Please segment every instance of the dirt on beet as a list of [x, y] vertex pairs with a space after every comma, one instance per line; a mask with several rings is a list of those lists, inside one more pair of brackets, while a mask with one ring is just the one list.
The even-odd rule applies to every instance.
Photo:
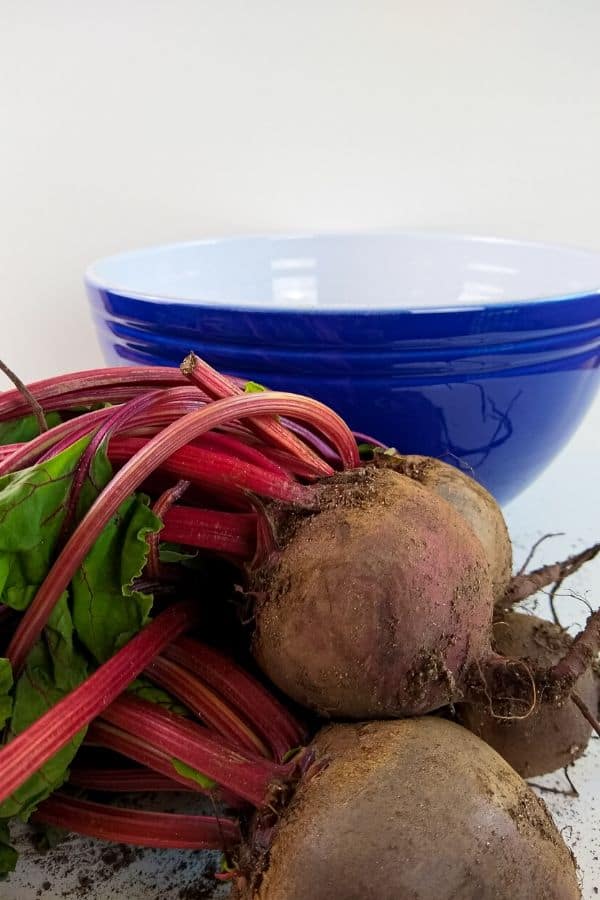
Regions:
[[316, 738], [316, 749], [329, 765], [303, 783], [275, 829], [271, 851], [237, 891], [237, 900], [329, 900], [333, 897], [355, 900], [376, 897], [380, 900], [432, 900], [574, 900], [580, 896], [575, 863], [542, 802], [494, 751], [460, 726], [432, 717], [392, 722], [329, 726]]
[[469, 664], [487, 651], [493, 604], [490, 579], [482, 547], [465, 521], [449, 504], [408, 478], [392, 471], [371, 468], [338, 476], [324, 483], [319, 513], [291, 515], [275, 562], [257, 575], [251, 589], [257, 596], [254, 656], [271, 680], [296, 701], [325, 715], [358, 719], [422, 713], [456, 699], [456, 684]]

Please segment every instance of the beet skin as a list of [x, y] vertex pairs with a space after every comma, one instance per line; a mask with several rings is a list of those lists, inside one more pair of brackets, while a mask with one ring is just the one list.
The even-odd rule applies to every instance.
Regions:
[[471, 664], [488, 656], [494, 598], [485, 552], [470, 527], [449, 503], [411, 479], [386, 469], [366, 468], [323, 481], [320, 512], [288, 520], [285, 545], [268, 567], [259, 572], [252, 587], [259, 599], [256, 608], [256, 626], [253, 649], [257, 660], [271, 680], [296, 701], [325, 715], [358, 719], [416, 715], [431, 711], [461, 697], [461, 680]]
[[303, 781], [275, 828], [270, 851], [238, 883], [237, 900], [434, 900], [576, 900], [580, 894], [574, 862], [543, 803], [500, 756], [466, 729], [435, 717], [419, 719], [332, 726], [322, 730], [315, 743], [318, 756], [330, 761], [324, 769]]

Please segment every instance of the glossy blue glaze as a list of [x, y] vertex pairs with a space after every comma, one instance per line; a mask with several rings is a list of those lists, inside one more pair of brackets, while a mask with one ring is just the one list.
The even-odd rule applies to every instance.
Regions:
[[[274, 389], [287, 389], [315, 396], [332, 406], [357, 430], [371, 434], [405, 451], [444, 457], [468, 469], [503, 502], [515, 496], [537, 476], [569, 438], [585, 414], [599, 383], [600, 341], [600, 256], [575, 251], [511, 242], [441, 236], [389, 235], [286, 239], [249, 239], [209, 242], [143, 252], [143, 266], [134, 253], [93, 267], [86, 282], [102, 348], [109, 363], [177, 364], [191, 348], [221, 370], [264, 382]], [[260, 301], [270, 282], [263, 271], [269, 262], [280, 274], [282, 266], [288, 298], [274, 289]], [[295, 263], [313, 274], [294, 279], [288, 274]], [[326, 299], [315, 308], [305, 308], [322, 294]], [[354, 276], [349, 282], [343, 266], [347, 263]], [[158, 296], [154, 284], [162, 285], [165, 297]], [[382, 292], [379, 304], [374, 286]], [[410, 302], [402, 303], [403, 290]]]

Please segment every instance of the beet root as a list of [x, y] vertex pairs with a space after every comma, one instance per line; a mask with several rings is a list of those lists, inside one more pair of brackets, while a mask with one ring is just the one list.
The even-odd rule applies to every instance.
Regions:
[[[459, 721], [489, 744], [524, 777], [546, 774], [571, 764], [585, 751], [592, 732], [591, 727], [568, 696], [560, 705], [537, 704], [527, 718], [499, 718], [490, 711], [489, 704], [460, 704], [457, 708]], [[524, 613], [506, 612], [493, 626], [493, 648], [505, 657], [520, 657], [542, 669], [551, 667], [562, 658], [572, 644], [572, 638], [555, 624]], [[575, 683], [574, 689], [588, 707], [594, 712], [598, 705], [597, 678], [589, 668]]]
[[416, 455], [394, 455], [380, 454], [374, 464], [391, 466], [394, 470], [415, 480], [448, 502], [467, 522], [482, 544], [490, 569], [495, 601], [501, 603], [510, 582], [512, 570], [512, 547], [507, 527], [500, 508], [491, 494], [470, 476], [454, 467], [434, 458]]
[[422, 714], [461, 698], [460, 683], [469, 665], [489, 654], [493, 600], [487, 563], [481, 545], [462, 517], [447, 502], [408, 478], [390, 470], [368, 468], [323, 481], [320, 512], [296, 519], [291, 536], [272, 562], [257, 575], [253, 589], [258, 596], [253, 651], [258, 662], [270, 679], [294, 700], [325, 715], [359, 719]]
[[574, 861], [544, 805], [508, 764], [487, 745], [458, 725], [433, 718], [329, 726], [319, 734], [314, 745], [319, 756], [330, 761], [319, 773], [304, 779], [276, 826], [269, 851], [252, 858], [248, 875], [239, 880], [235, 895], [240, 900], [466, 900], [573, 900], [580, 897]]

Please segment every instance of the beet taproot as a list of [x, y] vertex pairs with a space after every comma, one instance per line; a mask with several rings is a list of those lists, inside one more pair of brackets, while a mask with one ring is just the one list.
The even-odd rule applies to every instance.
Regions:
[[330, 716], [359, 719], [422, 714], [461, 697], [459, 686], [468, 667], [488, 653], [494, 599], [487, 564], [482, 546], [462, 517], [444, 500], [412, 480], [391, 470], [366, 468], [324, 481], [319, 513], [296, 516], [290, 536], [270, 564], [255, 575], [253, 590], [257, 596], [253, 652], [260, 666], [279, 688], [303, 705]]
[[[536, 704], [527, 718], [500, 718], [492, 713], [487, 703], [460, 704], [457, 708], [459, 721], [489, 744], [524, 777], [542, 775], [570, 765], [585, 751], [593, 729], [572, 701], [568, 697], [559, 705]], [[548, 667], [558, 662], [572, 645], [573, 639], [562, 629], [553, 623], [525, 613], [505, 612], [493, 627], [493, 648], [504, 656], [525, 659], [540, 667]], [[598, 681], [592, 669], [588, 669], [576, 682], [574, 689], [593, 713], [598, 707]]]
[[490, 569], [495, 601], [499, 604], [504, 596], [511, 579], [512, 567], [512, 546], [507, 526], [500, 508], [492, 495], [473, 478], [456, 468], [438, 459], [419, 455], [379, 454], [375, 458], [375, 464], [392, 467], [396, 471], [409, 477], [435, 493], [450, 504], [468, 523], [482, 544]]
[[[249, 854], [234, 892], [237, 900], [453, 900], [574, 900], [580, 896], [575, 864], [544, 804], [498, 754], [463, 727], [429, 716], [421, 719], [327, 726], [318, 736], [314, 745], [317, 755], [328, 763], [316, 774], [304, 779], [267, 840], [271, 848]], [[264, 843], [255, 832], [252, 839], [256, 848]]]

